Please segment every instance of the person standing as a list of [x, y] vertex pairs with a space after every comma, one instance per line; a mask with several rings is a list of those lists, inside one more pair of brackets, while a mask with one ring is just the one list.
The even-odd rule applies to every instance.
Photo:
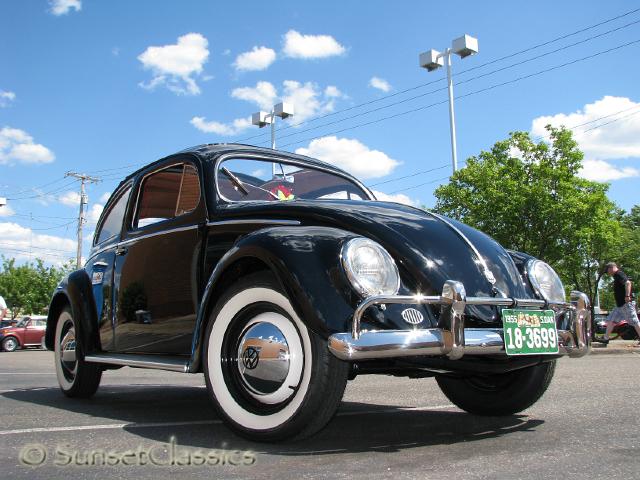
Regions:
[[615, 325], [625, 319], [634, 327], [640, 340], [640, 321], [636, 311], [636, 304], [633, 298], [632, 283], [624, 272], [613, 262], [606, 264], [606, 270], [607, 274], [613, 277], [613, 283], [614, 295], [616, 306], [610, 313], [606, 321], [606, 332], [601, 342], [607, 344], [609, 341], [609, 336]]
[[3, 297], [0, 294], [0, 320], [2, 320], [6, 315], [8, 311], [7, 305]]

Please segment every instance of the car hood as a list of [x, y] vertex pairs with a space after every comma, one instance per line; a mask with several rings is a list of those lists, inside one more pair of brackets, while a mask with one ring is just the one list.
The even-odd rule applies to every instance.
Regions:
[[[307, 201], [298, 200], [291, 202], [246, 204], [239, 208], [234, 205], [230, 208], [252, 217], [256, 214], [299, 219], [305, 224], [323, 225], [344, 229], [377, 241], [389, 251], [399, 265], [404, 274], [403, 283], [418, 292], [427, 295], [439, 295], [446, 280], [456, 280], [463, 283], [468, 296], [505, 296], [522, 298], [528, 296], [524, 287], [522, 277], [508, 252], [492, 238], [481, 232], [457, 221], [423, 210], [395, 203], [372, 201]], [[486, 275], [484, 264], [492, 274]], [[493, 276], [494, 283], [487, 278]]]

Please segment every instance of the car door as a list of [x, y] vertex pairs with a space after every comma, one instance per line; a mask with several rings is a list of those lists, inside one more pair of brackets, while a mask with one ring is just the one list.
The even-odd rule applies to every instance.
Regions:
[[125, 215], [131, 192], [131, 182], [127, 182], [117, 189], [107, 203], [96, 228], [91, 252], [85, 266], [85, 270], [91, 279], [93, 296], [95, 301], [101, 349], [105, 351], [115, 351], [114, 331], [115, 325], [113, 289], [115, 256], [115, 250], [120, 238]]
[[129, 211], [125, 230], [116, 250], [114, 285], [116, 308], [115, 346], [117, 351], [127, 353], [185, 354], [190, 352], [200, 294], [201, 256], [204, 226], [206, 222], [206, 208], [202, 196], [201, 174], [198, 162], [190, 157], [178, 156], [157, 165], [139, 177], [135, 187], [135, 201]]
[[35, 337], [37, 333], [34, 324], [34, 320], [30, 319], [25, 322], [23, 326], [22, 337], [22, 343], [26, 345], [36, 343]]

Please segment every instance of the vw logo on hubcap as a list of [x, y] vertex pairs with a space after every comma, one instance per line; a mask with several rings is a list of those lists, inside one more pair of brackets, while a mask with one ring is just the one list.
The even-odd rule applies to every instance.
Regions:
[[242, 356], [242, 360], [244, 365], [246, 369], [252, 370], [256, 368], [259, 362], [259, 351], [252, 347], [248, 347], [244, 352]]

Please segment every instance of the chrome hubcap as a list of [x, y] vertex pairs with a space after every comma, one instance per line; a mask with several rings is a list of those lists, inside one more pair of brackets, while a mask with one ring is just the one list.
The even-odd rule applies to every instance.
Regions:
[[5, 346], [7, 350], [11, 350], [15, 349], [16, 345], [16, 341], [11, 338], [5, 341]]
[[64, 332], [60, 341], [60, 361], [62, 366], [66, 373], [72, 376], [75, 376], [77, 369], [76, 346], [75, 330], [71, 321], [69, 321], [69, 326], [65, 325]]
[[278, 327], [268, 322], [259, 322], [250, 325], [242, 334], [237, 354], [237, 365], [243, 384], [249, 391], [258, 396], [272, 394], [282, 387], [288, 375], [290, 367], [290, 355], [289, 346], [285, 337]]

